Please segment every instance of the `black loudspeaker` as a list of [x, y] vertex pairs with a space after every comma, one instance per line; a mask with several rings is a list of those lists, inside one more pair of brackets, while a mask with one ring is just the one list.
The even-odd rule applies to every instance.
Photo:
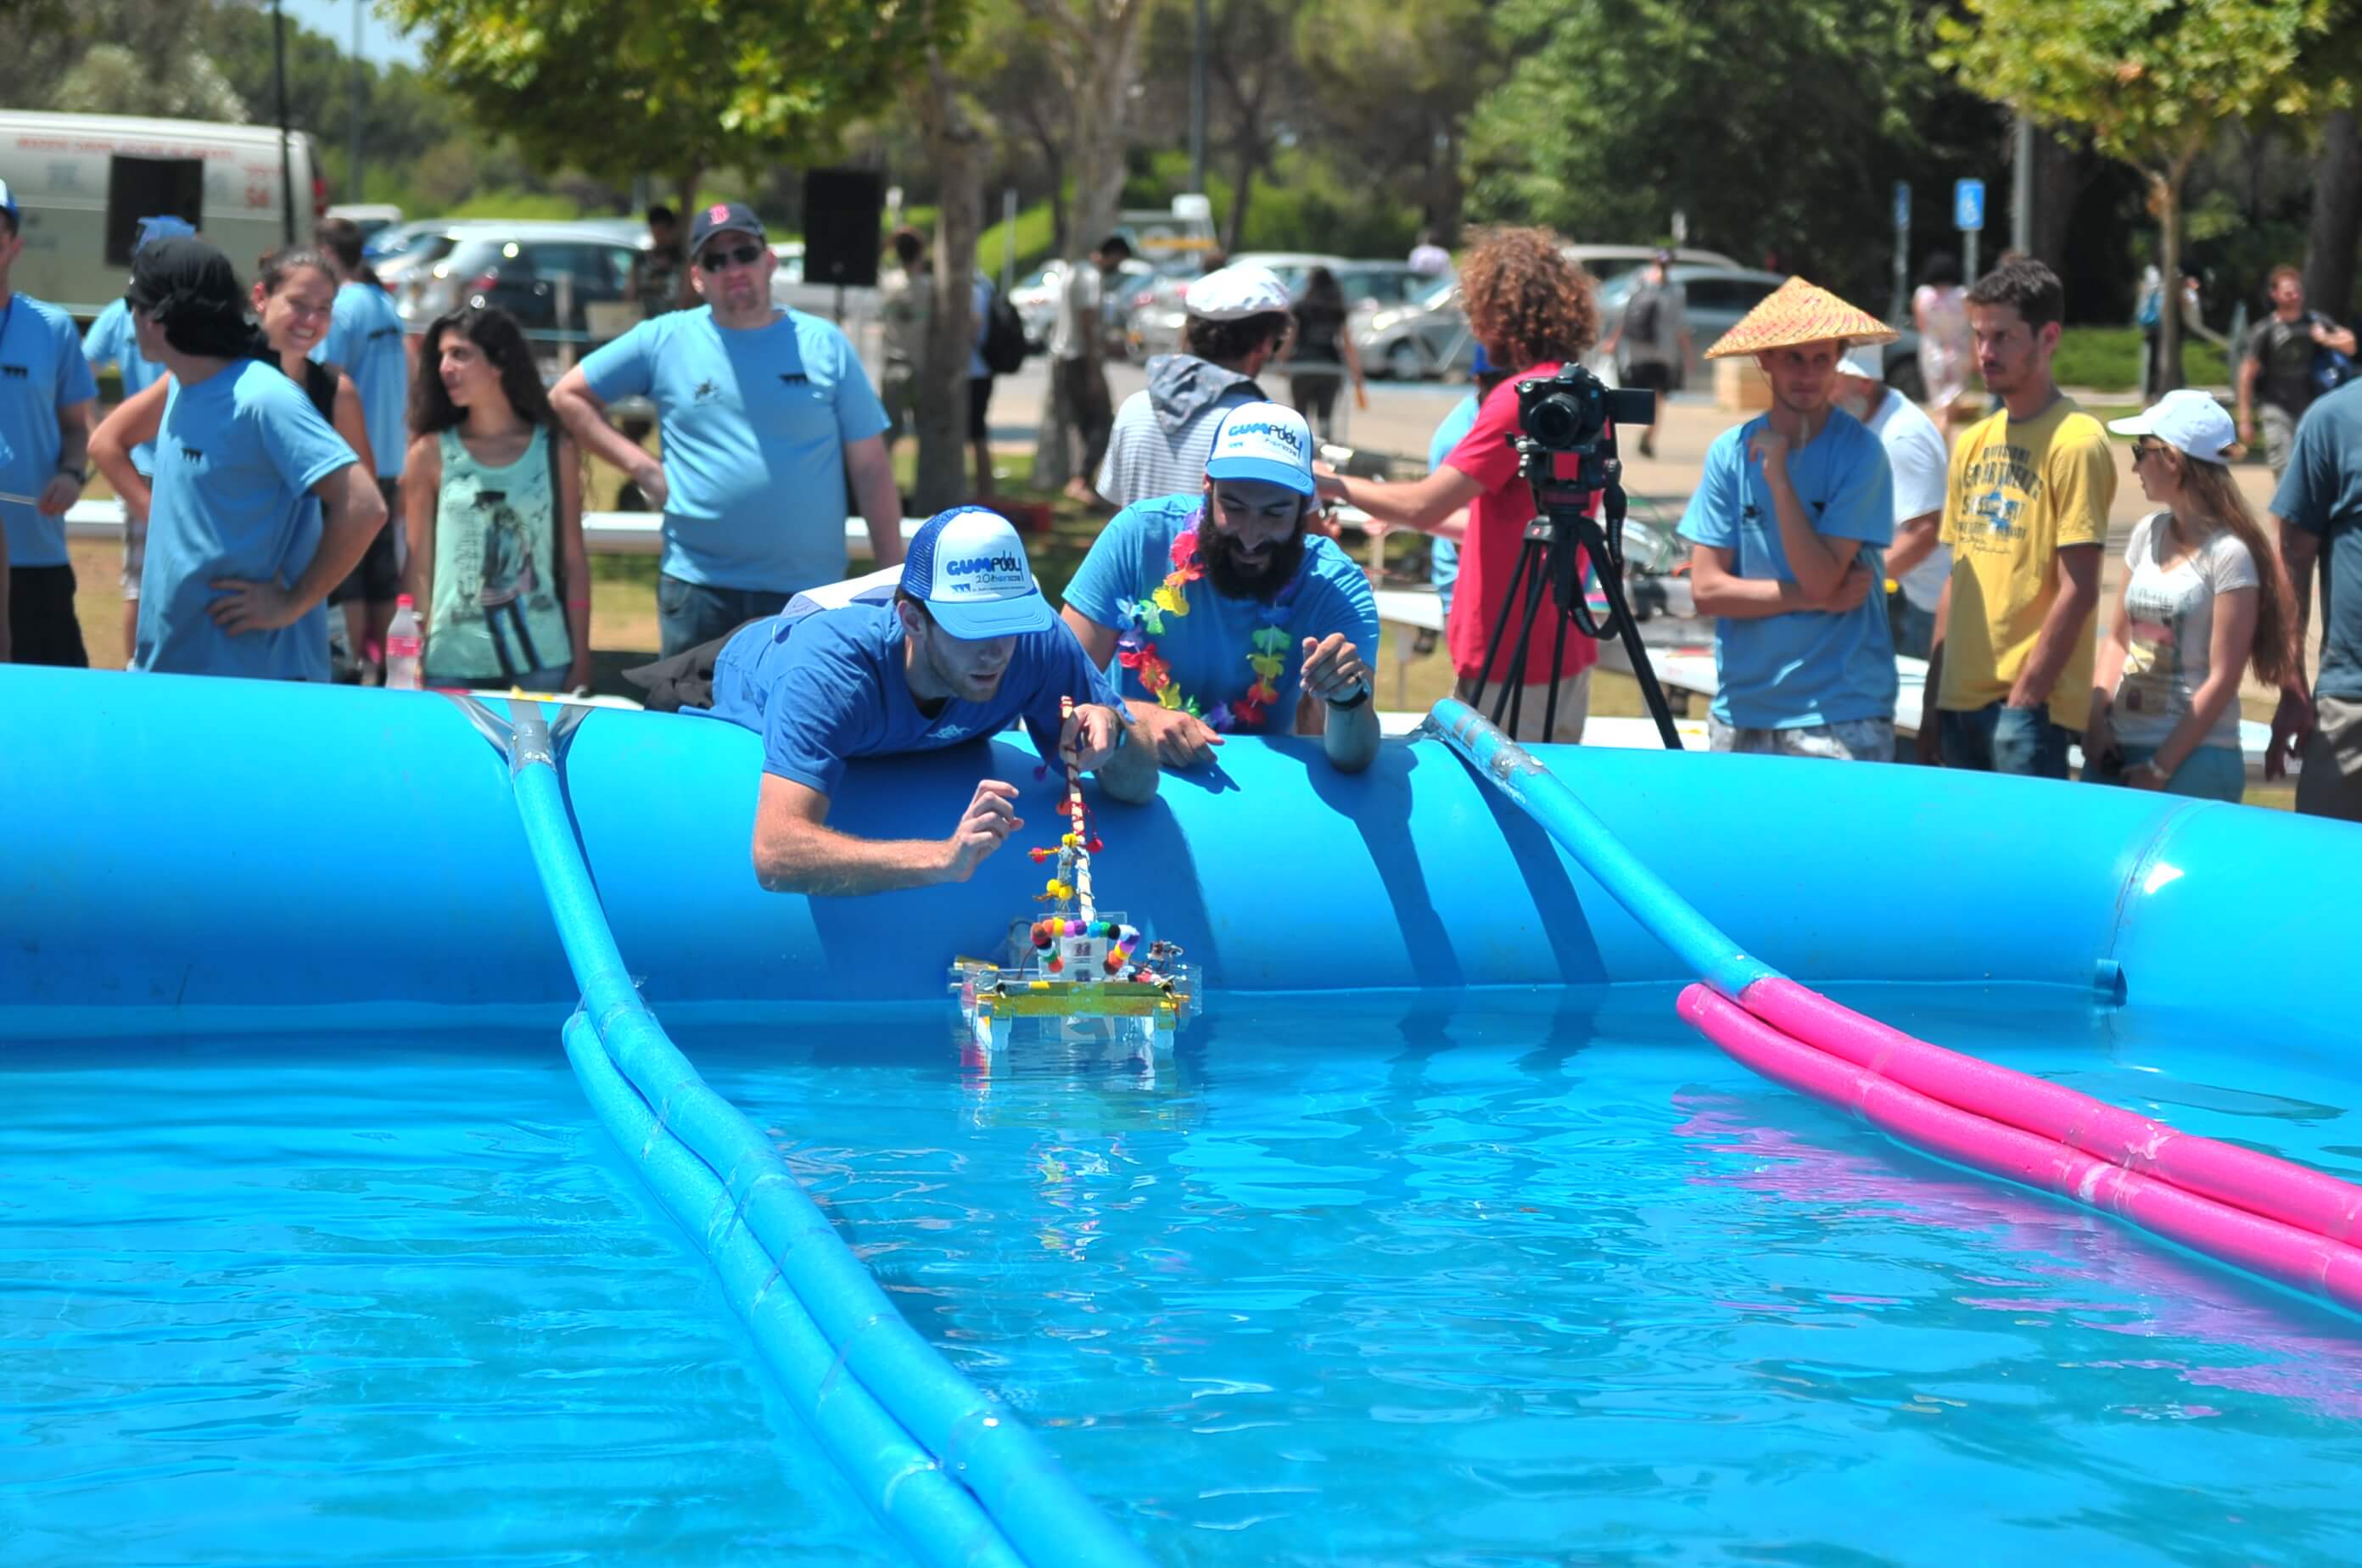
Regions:
[[863, 170], [814, 170], [807, 171], [803, 192], [804, 279], [807, 282], [850, 287], [875, 287], [882, 243], [883, 182], [878, 172]]

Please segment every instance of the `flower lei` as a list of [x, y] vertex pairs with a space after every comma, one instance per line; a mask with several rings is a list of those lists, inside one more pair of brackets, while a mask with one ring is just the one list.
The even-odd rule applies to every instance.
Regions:
[[1127, 613], [1133, 624], [1118, 637], [1118, 664], [1134, 672], [1142, 686], [1164, 709], [1188, 712], [1219, 732], [1262, 723], [1279, 697], [1277, 683], [1291, 637], [1280, 624], [1297, 587], [1293, 581], [1263, 611], [1268, 623], [1252, 634], [1246, 661], [1255, 677], [1244, 695], [1207, 708], [1182, 691], [1152, 639], [1164, 633], [1164, 617], [1188, 615], [1187, 584], [1203, 580], [1206, 570], [1198, 552], [1199, 526], [1204, 515], [1202, 507], [1172, 542], [1170, 555], [1174, 569], [1149, 597], [1128, 602], [1119, 601], [1119, 613]]

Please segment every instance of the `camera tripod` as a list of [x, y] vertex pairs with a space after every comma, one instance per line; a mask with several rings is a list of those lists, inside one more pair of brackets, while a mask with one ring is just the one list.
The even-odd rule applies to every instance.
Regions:
[[[1555, 731], [1558, 681], [1570, 627], [1598, 641], [1619, 637], [1666, 750], [1684, 749], [1625, 594], [1622, 537], [1628, 505], [1613, 435], [1601, 437], [1602, 450], [1562, 453], [1523, 435], [1515, 439], [1522, 473], [1532, 488], [1538, 513], [1526, 528], [1516, 569], [1503, 593], [1475, 695], [1478, 706], [1514, 618], [1515, 642], [1488, 717], [1514, 740], [1518, 735], [1531, 639], [1546, 593], [1554, 602], [1558, 618], [1542, 729], [1545, 740]], [[1606, 603], [1605, 618], [1595, 615], [1582, 591], [1581, 561], [1591, 560]], [[1572, 480], [1556, 472], [1561, 458], [1574, 460], [1578, 470]], [[1588, 514], [1588, 502], [1601, 497], [1605, 523]]]

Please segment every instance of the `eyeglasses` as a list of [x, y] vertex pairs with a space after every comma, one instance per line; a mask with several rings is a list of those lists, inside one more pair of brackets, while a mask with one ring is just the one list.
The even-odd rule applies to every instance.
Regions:
[[753, 264], [765, 253], [761, 247], [750, 244], [740, 246], [726, 251], [708, 250], [700, 257], [699, 263], [707, 272], [719, 272], [733, 265], [744, 266]]
[[2132, 448], [2134, 458], [2136, 462], [2154, 456], [2168, 449], [2165, 443], [2156, 441], [2136, 440]]

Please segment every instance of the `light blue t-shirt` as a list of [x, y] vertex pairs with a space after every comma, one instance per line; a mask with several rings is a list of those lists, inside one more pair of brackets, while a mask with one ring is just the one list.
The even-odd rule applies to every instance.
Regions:
[[[1738, 728], [1801, 728], [1839, 722], [1893, 718], [1898, 682], [1884, 595], [1874, 591], [1850, 613], [1800, 611], [1751, 619], [1720, 619], [1716, 624], [1717, 691], [1711, 706], [1714, 717]], [[1882, 572], [1882, 549], [1893, 535], [1893, 480], [1881, 441], [1852, 415], [1838, 409], [1811, 443], [1789, 453], [1789, 473], [1797, 495], [1818, 534], [1863, 541], [1863, 558], [1873, 572]], [[1715, 439], [1678, 533], [1687, 541], [1731, 551], [1733, 574], [1744, 579], [1793, 580], [1761, 466], [1749, 456], [1748, 444], [1766, 422], [1760, 415]]]
[[[1256, 632], [1275, 625], [1286, 633], [1275, 685], [1279, 696], [1259, 723], [1237, 724], [1242, 733], [1293, 734], [1303, 658], [1302, 639], [1342, 633], [1368, 660], [1376, 655], [1380, 633], [1374, 596], [1362, 571], [1326, 536], [1311, 535], [1299, 571], [1271, 602], [1220, 596], [1205, 577], [1186, 586], [1187, 615], [1161, 613], [1161, 631], [1143, 633], [1185, 699], [1197, 702], [1201, 717], [1237, 702], [1259, 677], [1249, 662]], [[1125, 633], [1135, 627], [1134, 603], [1152, 597], [1173, 569], [1173, 541], [1196, 521], [1201, 498], [1191, 493], [1138, 502], [1118, 513], [1100, 534], [1067, 587], [1065, 602], [1093, 623]], [[1121, 691], [1131, 700], [1157, 701], [1142, 682], [1137, 668], [1120, 665]]]
[[604, 403], [630, 395], [650, 395], [659, 410], [663, 469], [670, 498], [665, 513], [661, 570], [690, 583], [790, 594], [845, 577], [846, 445], [884, 433], [889, 422], [850, 343], [835, 326], [800, 312], [784, 311], [767, 328], [723, 329], [705, 307], [657, 316], [590, 355], [580, 365], [590, 390]]
[[2347, 701], [2362, 701], [2362, 382], [2350, 382], [2313, 401], [2301, 419], [2288, 466], [2272, 501], [2271, 511], [2289, 525], [2314, 536], [2328, 570], [2323, 610], [2322, 650], [2314, 693]]
[[[118, 298], [107, 304], [83, 337], [83, 354], [94, 371], [113, 364], [119, 371], [125, 402], [137, 395], [166, 373], [163, 366], [147, 360], [138, 346], [136, 328], [125, 300]], [[129, 455], [135, 468], [142, 476], [152, 476], [154, 442], [138, 444]]]
[[1054, 757], [1062, 724], [1062, 698], [1117, 708], [1116, 697], [1064, 623], [1020, 636], [994, 699], [982, 704], [953, 700], [932, 717], [922, 712], [907, 684], [902, 629], [887, 588], [836, 608], [769, 616], [736, 632], [716, 657], [711, 712], [764, 735], [765, 770], [833, 798], [852, 758], [940, 749], [1024, 722], [1043, 757]]
[[[1447, 414], [1431, 437], [1429, 454], [1430, 473], [1442, 467], [1450, 454], [1471, 431], [1478, 415], [1480, 401], [1473, 390]], [[1454, 586], [1459, 572], [1458, 546], [1453, 540], [1436, 538], [1431, 545], [1430, 580], [1436, 588], [1443, 614], [1448, 622]]]
[[[70, 316], [57, 306], [18, 293], [0, 305], [0, 490], [37, 498], [57, 472], [61, 451], [60, 411], [96, 398], [95, 383]], [[32, 504], [0, 501], [0, 525], [4, 523], [11, 567], [49, 567], [68, 563], [63, 517], [40, 515]]]
[[313, 559], [322, 538], [321, 507], [309, 491], [322, 480], [356, 461], [355, 453], [296, 384], [273, 364], [243, 359], [192, 387], [171, 386], [160, 428], [133, 668], [161, 672], [326, 681], [329, 677], [326, 610], [318, 604], [288, 628], [228, 635], [210, 615], [217, 579], [271, 580], [291, 586]]
[[400, 477], [407, 447], [407, 409], [410, 381], [408, 356], [401, 316], [384, 289], [359, 281], [342, 283], [337, 292], [329, 328], [313, 359], [342, 370], [352, 380], [360, 403], [377, 477], [387, 480]]

